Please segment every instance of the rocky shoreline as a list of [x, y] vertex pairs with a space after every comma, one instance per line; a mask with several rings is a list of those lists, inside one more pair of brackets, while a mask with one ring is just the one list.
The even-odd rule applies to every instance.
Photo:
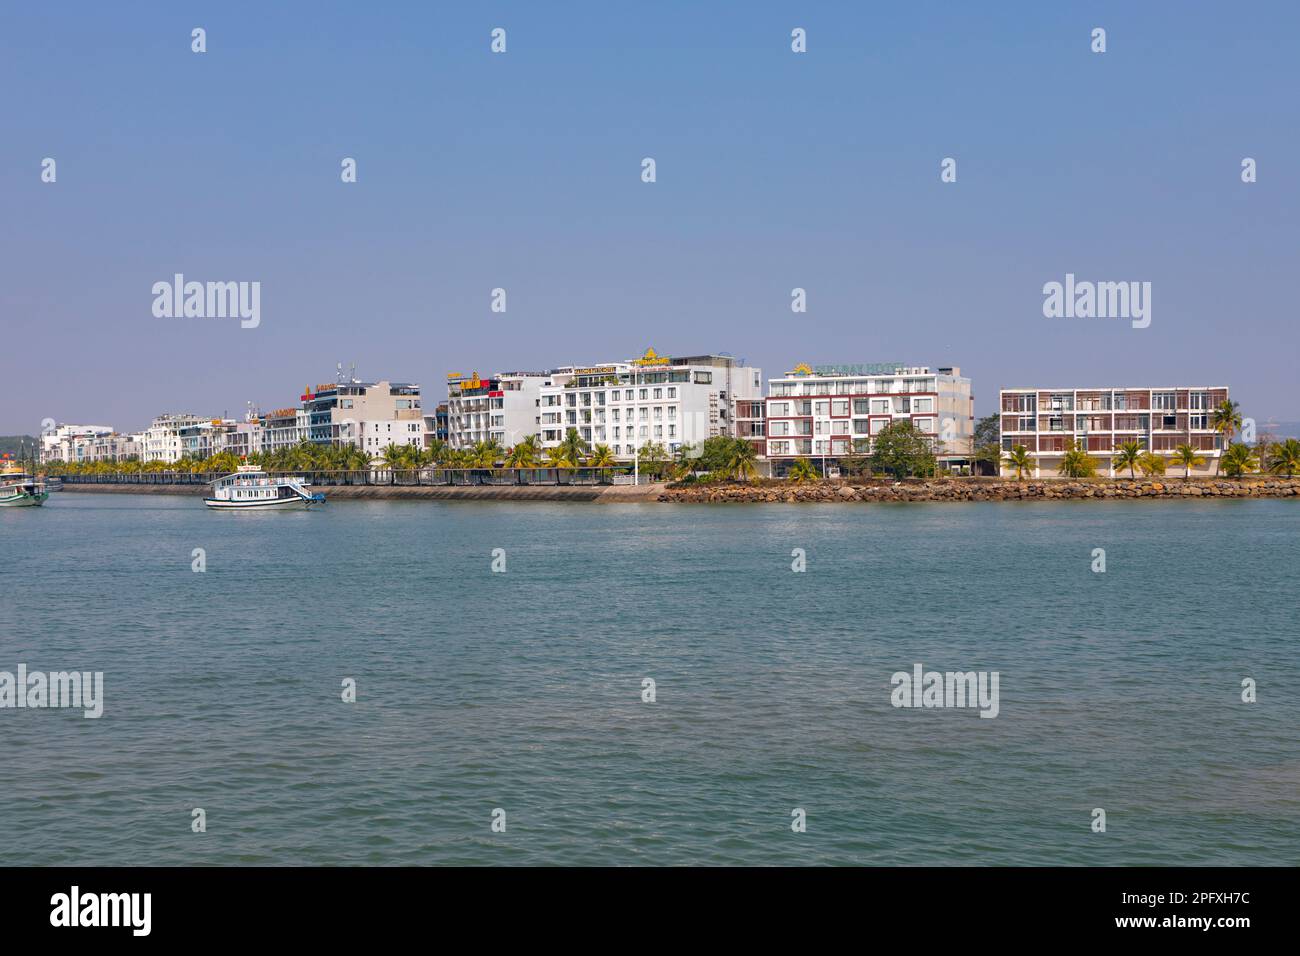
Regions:
[[1278, 498], [1300, 496], [1300, 478], [1249, 477], [1244, 479], [1163, 477], [1158, 479], [1039, 479], [1018, 481], [994, 478], [938, 479], [908, 479], [900, 482], [884, 479], [853, 481], [821, 481], [802, 484], [770, 480], [745, 483], [669, 485], [657, 499], [669, 503], [858, 502], [1001, 501], [1078, 499], [1089, 500], [1152, 498]]

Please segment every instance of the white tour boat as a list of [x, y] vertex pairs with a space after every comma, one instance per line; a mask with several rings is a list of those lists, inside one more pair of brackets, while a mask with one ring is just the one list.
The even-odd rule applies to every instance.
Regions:
[[204, 503], [210, 508], [221, 510], [300, 510], [325, 502], [325, 495], [307, 490], [308, 481], [296, 476], [270, 476], [258, 466], [241, 465], [236, 473], [217, 479], [210, 483], [213, 489], [212, 496], [204, 499]]
[[0, 465], [0, 507], [40, 506], [49, 496], [43, 480], [28, 475], [16, 462], [5, 460]]

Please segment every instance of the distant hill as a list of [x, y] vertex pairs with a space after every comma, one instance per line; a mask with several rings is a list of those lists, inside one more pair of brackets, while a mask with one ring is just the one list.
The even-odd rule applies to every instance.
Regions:
[[1300, 440], [1300, 422], [1283, 422], [1269, 421], [1267, 422], [1257, 422], [1257, 429], [1268, 433], [1279, 439], [1295, 438]]
[[23, 435], [15, 435], [11, 436], [0, 436], [0, 454], [8, 453], [15, 457], [32, 457], [38, 445], [37, 439], [31, 436]]

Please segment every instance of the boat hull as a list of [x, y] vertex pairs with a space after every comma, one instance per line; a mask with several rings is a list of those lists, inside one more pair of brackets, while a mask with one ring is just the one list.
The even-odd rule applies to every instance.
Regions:
[[14, 495], [0, 496], [0, 507], [25, 507], [40, 506], [49, 497], [47, 492], [42, 491], [33, 494], [24, 492]]
[[260, 501], [237, 501], [209, 498], [204, 499], [205, 505], [209, 508], [220, 511], [262, 511], [307, 510], [322, 502], [295, 497], [291, 498]]

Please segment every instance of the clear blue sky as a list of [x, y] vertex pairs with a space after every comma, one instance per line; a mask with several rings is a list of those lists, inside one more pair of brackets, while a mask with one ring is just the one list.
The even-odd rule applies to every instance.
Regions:
[[[294, 403], [303, 384], [331, 379], [336, 361], [356, 362], [359, 377], [420, 381], [438, 399], [448, 370], [485, 372], [624, 358], [651, 346], [670, 354], [729, 351], [776, 375], [798, 362], [959, 364], [973, 379], [980, 414], [1007, 385], [1230, 384], [1246, 415], [1298, 420], [1296, 281], [1300, 215], [1299, 5], [1294, 3], [414, 3], [82, 3], [0, 7], [0, 362], [6, 383], [0, 433], [36, 432], [43, 417], [137, 429], [162, 410], [238, 414], [249, 399], [266, 409]], [[1083, 279], [1152, 281], [1153, 325], [1043, 318], [1041, 286], [1070, 271]], [[262, 326], [243, 331], [235, 321], [154, 318], [151, 285], [179, 271], [196, 280], [260, 280]], [[339, 182], [342, 157], [358, 159], [359, 183]], [[809, 53], [790, 53], [792, 27], [807, 28]], [[490, 289], [507, 288], [508, 313], [489, 312]], [[489, 31], [508, 30], [508, 53], [489, 53]], [[808, 289], [808, 314], [790, 312], [792, 287]], [[1108, 53], [1089, 52], [1092, 27], [1108, 30]], [[958, 183], [939, 182], [939, 162], [957, 158]], [[190, 52], [192, 27], [207, 28], [208, 53]], [[1258, 160], [1259, 182], [1240, 182], [1242, 157]], [[640, 182], [642, 157], [657, 159], [658, 183]], [[40, 182], [40, 161], [57, 159], [58, 183]]]

